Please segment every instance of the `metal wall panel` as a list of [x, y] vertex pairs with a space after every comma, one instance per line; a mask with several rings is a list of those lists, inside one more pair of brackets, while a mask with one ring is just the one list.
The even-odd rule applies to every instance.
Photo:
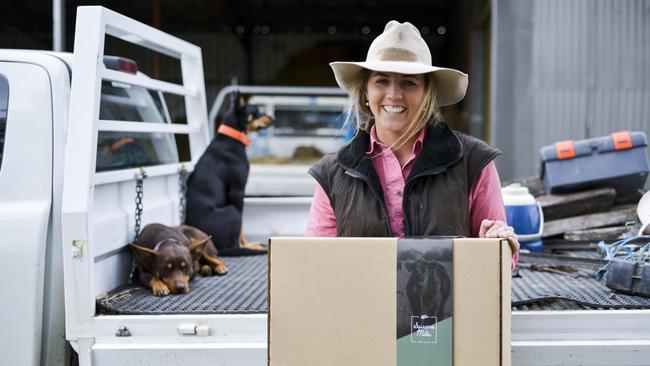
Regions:
[[535, 175], [539, 170], [539, 148], [561, 139], [580, 139], [601, 136], [622, 130], [643, 130], [650, 137], [650, 0], [494, 0], [493, 5], [493, 109], [493, 142], [506, 153], [497, 162], [502, 179]]

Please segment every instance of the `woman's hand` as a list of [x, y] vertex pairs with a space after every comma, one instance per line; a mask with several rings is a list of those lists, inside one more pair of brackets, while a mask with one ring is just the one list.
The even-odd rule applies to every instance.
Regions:
[[479, 231], [479, 238], [505, 238], [508, 240], [513, 256], [519, 251], [519, 243], [516, 235], [514, 231], [513, 227], [509, 226], [504, 222], [499, 220], [493, 220], [483, 219]]

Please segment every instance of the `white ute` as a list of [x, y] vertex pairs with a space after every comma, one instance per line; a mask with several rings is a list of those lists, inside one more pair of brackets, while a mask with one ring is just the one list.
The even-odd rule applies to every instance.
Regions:
[[[131, 260], [125, 245], [132, 240], [135, 221], [135, 177], [139, 170], [135, 162], [106, 160], [104, 154], [112, 149], [103, 143], [124, 137], [148, 146], [140, 164], [145, 165], [143, 225], [152, 221], [172, 225], [180, 222], [178, 178], [182, 167], [190, 171], [210, 140], [200, 48], [106, 9], [94, 6], [78, 8], [74, 56], [43, 51], [0, 50], [0, 264], [4, 287], [0, 309], [0, 362], [4, 365], [68, 365], [67, 342], [77, 352], [79, 365], [266, 365], [267, 316], [263, 314], [143, 315], [97, 315], [95, 299], [127, 281]], [[604, 311], [513, 312], [513, 365], [650, 365], [650, 311]], [[152, 79], [125, 66], [128, 72], [105, 66], [104, 39], [107, 34], [179, 59], [184, 83], [178, 85]], [[188, 124], [171, 124], [161, 93], [184, 96]], [[140, 122], [99, 110], [101, 103], [125, 106], [140, 111]], [[188, 135], [192, 161], [180, 163], [172, 135]], [[258, 228], [274, 235], [300, 235], [305, 227], [297, 227]], [[300, 202], [298, 215], [306, 215], [307, 202]], [[109, 88], [123, 88], [124, 93], [111, 94]]]

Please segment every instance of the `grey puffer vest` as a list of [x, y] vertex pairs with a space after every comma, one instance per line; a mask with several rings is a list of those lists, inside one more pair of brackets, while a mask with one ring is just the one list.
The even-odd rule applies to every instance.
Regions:
[[[404, 235], [408, 237], [440, 235], [471, 236], [469, 217], [468, 196], [473, 183], [486, 165], [500, 154], [499, 150], [478, 139], [452, 130], [443, 121], [432, 127], [428, 127], [422, 149], [407, 179], [403, 193]], [[367, 153], [371, 136], [361, 130], [354, 139], [335, 154], [328, 154], [308, 171], [317, 181], [327, 194], [336, 217], [337, 237], [379, 237], [394, 236], [391, 229], [381, 185], [371, 160]]]

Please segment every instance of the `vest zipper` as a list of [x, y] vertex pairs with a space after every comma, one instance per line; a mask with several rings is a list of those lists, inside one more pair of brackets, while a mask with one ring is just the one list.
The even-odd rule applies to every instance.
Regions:
[[413, 226], [414, 226], [413, 232], [417, 235], [422, 235], [420, 225], [420, 196], [419, 191], [415, 191], [413, 195], [412, 196], [412, 204], [414, 208], [414, 216], [413, 220], [414, 220]]
[[410, 223], [406, 214], [405, 204], [406, 200], [403, 200], [403, 204], [402, 209], [405, 214], [404, 220], [405, 230], [405, 236], [422, 235], [420, 225], [420, 196], [419, 192], [414, 193], [411, 198], [410, 191], [414, 181], [418, 178], [425, 176], [437, 175], [445, 171], [446, 167], [442, 168], [437, 168], [419, 173], [407, 180], [403, 194], [403, 198], [410, 197], [414, 212], [413, 216], [414, 222], [412, 228]]
[[390, 221], [387, 209], [382, 197], [378, 197], [377, 193], [373, 190], [369, 180], [366, 176], [357, 171], [353, 169], [346, 169], [345, 174], [353, 178], [359, 179], [366, 183], [370, 189], [370, 190], [373, 195], [378, 201], [383, 209], [385, 214], [387, 227], [389, 236], [394, 236], [394, 235], [390, 226]]

